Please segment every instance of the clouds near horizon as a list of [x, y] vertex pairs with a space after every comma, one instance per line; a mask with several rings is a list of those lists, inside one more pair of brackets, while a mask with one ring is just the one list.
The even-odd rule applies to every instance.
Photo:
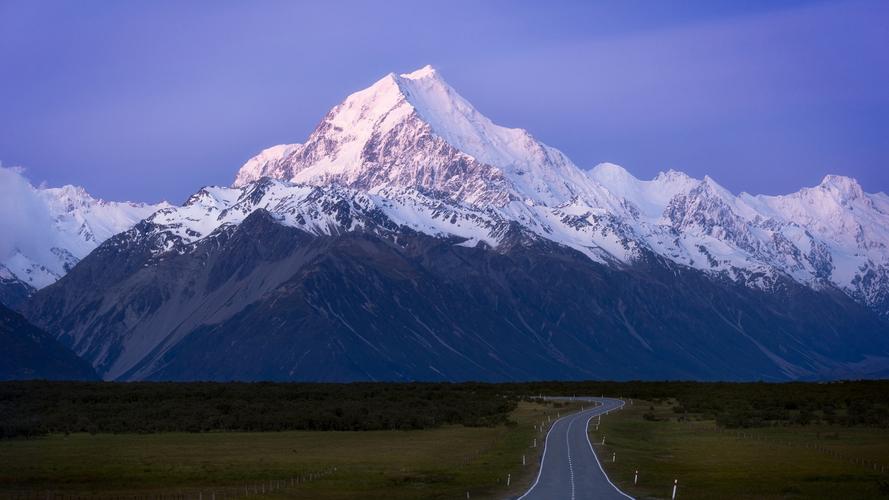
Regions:
[[49, 210], [44, 201], [38, 196], [30, 182], [24, 177], [22, 169], [4, 167], [0, 164], [0, 236], [0, 261], [4, 261], [19, 251], [35, 260], [45, 262], [53, 260], [50, 249], [56, 244], [53, 229], [53, 219]]

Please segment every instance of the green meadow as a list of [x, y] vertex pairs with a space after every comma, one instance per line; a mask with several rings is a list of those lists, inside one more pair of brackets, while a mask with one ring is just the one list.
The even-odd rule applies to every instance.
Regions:
[[[600, 444], [604, 435], [606, 445], [594, 445], [608, 474], [624, 491], [638, 498], [671, 498], [673, 481], [678, 479], [677, 499], [868, 499], [889, 498], [889, 430], [884, 428], [846, 427], [826, 425], [779, 425], [751, 428], [719, 428], [715, 421], [699, 414], [677, 413], [677, 401], [668, 399], [655, 402], [635, 400], [623, 410], [604, 417], [598, 431], [591, 427], [590, 440]], [[634, 486], [634, 476], [638, 469], [638, 483]]]
[[71, 496], [113, 498], [199, 498], [206, 500], [249, 496], [324, 499], [369, 498], [405, 499], [428, 498], [464, 498], [469, 491], [471, 498], [499, 498], [524, 491], [536, 471], [540, 449], [531, 448], [536, 435], [542, 446], [542, 433], [535, 427], [549, 415], [570, 410], [521, 401], [510, 414], [510, 423], [489, 427], [471, 427], [452, 425], [429, 429], [400, 431], [321, 431], [165, 433], [141, 434], [56, 434], [28, 439], [0, 440], [0, 495], [23, 498]]

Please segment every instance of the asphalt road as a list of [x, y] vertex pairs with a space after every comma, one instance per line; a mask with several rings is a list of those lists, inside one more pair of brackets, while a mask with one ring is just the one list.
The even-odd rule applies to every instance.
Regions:
[[547, 435], [541, 468], [535, 481], [529, 490], [518, 499], [523, 500], [590, 500], [632, 499], [613, 485], [604, 472], [594, 452], [588, 437], [587, 430], [590, 421], [598, 415], [620, 408], [624, 403], [620, 400], [608, 398], [576, 398], [574, 399], [599, 403], [599, 406], [577, 413], [563, 417], [554, 423]]

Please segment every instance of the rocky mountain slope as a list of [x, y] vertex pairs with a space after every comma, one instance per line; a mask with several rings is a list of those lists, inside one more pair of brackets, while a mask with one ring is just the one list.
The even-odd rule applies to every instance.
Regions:
[[99, 378], [88, 362], [81, 359], [51, 336], [29, 323], [19, 314], [0, 304], [0, 344], [3, 348], [0, 352], [0, 380], [19, 380], [40, 379], [63, 380], [94, 380]]
[[594, 262], [585, 255], [532, 234], [516, 224], [504, 224], [496, 250], [484, 244], [467, 247], [463, 238], [428, 235], [398, 224], [378, 208], [320, 188], [307, 189], [306, 196], [282, 203], [272, 194], [278, 182], [244, 186], [239, 210], [247, 214], [238, 224], [223, 224], [202, 238], [179, 237], [168, 227], [149, 220], [107, 241], [57, 283], [37, 293], [27, 310], [110, 379], [387, 380], [510, 380], [552, 378], [622, 378], [783, 379], [880, 375], [889, 367], [889, 341], [883, 321], [839, 291], [818, 292], [783, 278], [768, 292], [717, 279], [646, 252], [632, 266], [619, 268]]

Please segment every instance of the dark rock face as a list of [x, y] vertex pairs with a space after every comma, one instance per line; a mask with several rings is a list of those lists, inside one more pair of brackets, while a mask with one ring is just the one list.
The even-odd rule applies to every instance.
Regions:
[[16, 309], [21, 305], [35, 292], [34, 288], [24, 282], [13, 277], [6, 278], [0, 277], [0, 305], [4, 305], [9, 308]]
[[0, 380], [52, 379], [57, 380], [94, 380], [99, 378], [88, 362], [81, 359], [51, 336], [31, 324], [19, 314], [5, 307], [0, 305], [0, 370]]
[[26, 307], [27, 316], [91, 361], [105, 379], [198, 380], [504, 380], [605, 378], [775, 380], [878, 376], [889, 372], [889, 327], [874, 314], [834, 288], [814, 290], [781, 278], [768, 292], [713, 277], [645, 252], [632, 267], [599, 265], [578, 252], [512, 227], [498, 248], [459, 246], [460, 240], [428, 236], [405, 229], [383, 231], [369, 219], [361, 230], [319, 236], [279, 224], [270, 213], [258, 209], [239, 225], [227, 227], [189, 247], [159, 254], [150, 228], [137, 227], [106, 242], [57, 283], [38, 292]]

